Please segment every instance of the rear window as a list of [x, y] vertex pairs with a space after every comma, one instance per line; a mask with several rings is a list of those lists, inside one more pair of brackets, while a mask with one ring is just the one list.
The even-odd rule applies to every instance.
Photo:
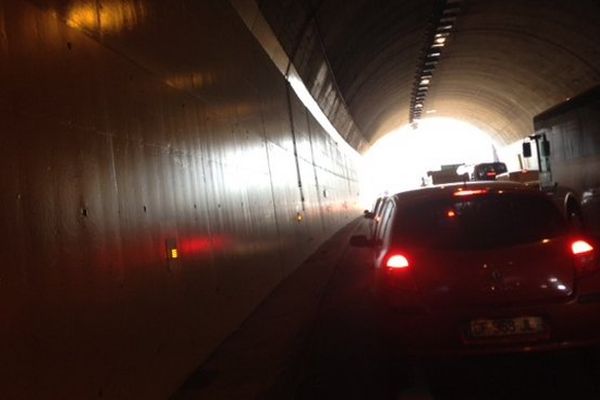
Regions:
[[505, 164], [500, 162], [492, 163], [479, 164], [475, 166], [474, 172], [477, 177], [485, 177], [489, 173], [495, 175], [507, 172], [507, 168]]
[[567, 230], [566, 222], [554, 205], [544, 197], [534, 194], [495, 194], [477, 195], [466, 198], [458, 198], [427, 200], [406, 207], [400, 210], [395, 221], [394, 234], [395, 239], [404, 245], [422, 247], [453, 249], [475, 249], [510, 246], [534, 242], [546, 238], [552, 238], [565, 234]]

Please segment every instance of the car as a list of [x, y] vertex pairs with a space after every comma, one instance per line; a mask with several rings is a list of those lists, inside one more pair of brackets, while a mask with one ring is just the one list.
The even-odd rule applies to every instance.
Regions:
[[597, 242], [574, 229], [553, 202], [540, 191], [519, 183], [503, 182], [472, 182], [463, 184], [424, 188], [388, 196], [382, 208], [382, 218], [372, 239], [361, 234], [350, 238], [351, 245], [370, 249], [372, 253], [373, 288], [378, 304], [387, 311], [386, 326], [408, 353], [425, 354], [480, 354], [557, 349], [600, 344], [600, 268]]
[[600, 187], [596, 187], [587, 190], [582, 194], [581, 207], [583, 219], [585, 222], [585, 226], [588, 231], [595, 236], [600, 238]]
[[370, 220], [369, 227], [370, 236], [373, 237], [377, 228], [378, 224], [381, 219], [381, 210], [387, 196], [382, 196], [377, 198], [371, 210], [364, 210], [364, 218]]
[[474, 166], [472, 175], [470, 179], [474, 181], [491, 180], [495, 180], [497, 175], [507, 172], [507, 168], [505, 163], [501, 162], [491, 162], [489, 163], [481, 163]]

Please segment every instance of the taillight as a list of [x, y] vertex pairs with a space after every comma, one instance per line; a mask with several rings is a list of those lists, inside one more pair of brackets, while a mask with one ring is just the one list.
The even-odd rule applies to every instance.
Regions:
[[414, 260], [407, 254], [403, 251], [393, 250], [386, 254], [383, 264], [383, 270], [385, 278], [383, 284], [392, 288], [399, 289], [403, 291], [414, 291], [416, 288], [413, 274], [414, 268]]
[[571, 250], [574, 256], [575, 255], [585, 254], [588, 253], [593, 252], [594, 249], [592, 245], [587, 242], [583, 240], [577, 240], [571, 243]]
[[388, 257], [385, 266], [392, 269], [404, 269], [409, 267], [410, 265], [408, 260], [404, 255], [400, 254], [393, 254], [389, 256]]
[[487, 190], [485, 189], [481, 189], [465, 190], [459, 189], [458, 191], [454, 192], [453, 196], [466, 196], [483, 194], [487, 193]]
[[600, 267], [597, 253], [592, 245], [588, 242], [584, 240], [576, 240], [570, 243], [570, 249], [574, 258], [576, 270], [579, 275], [593, 272], [598, 270]]

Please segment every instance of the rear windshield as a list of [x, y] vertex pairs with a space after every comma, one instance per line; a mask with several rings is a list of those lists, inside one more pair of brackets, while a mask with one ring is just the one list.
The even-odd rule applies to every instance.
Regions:
[[511, 246], [559, 236], [567, 233], [567, 226], [559, 211], [547, 198], [534, 194], [504, 194], [473, 195], [467, 198], [451, 198], [422, 201], [399, 210], [395, 224], [393, 235], [398, 242], [410, 246], [455, 249], [474, 249]]

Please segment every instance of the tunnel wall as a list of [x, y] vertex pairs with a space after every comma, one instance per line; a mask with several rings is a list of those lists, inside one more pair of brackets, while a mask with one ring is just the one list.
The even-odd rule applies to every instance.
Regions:
[[[343, 153], [309, 114], [227, 2], [217, 0], [196, 2], [147, 0], [50, 1], [0, 1], [0, 128], [1, 221], [0, 328], [0, 392], [3, 398], [167, 398], [228, 334], [236, 328], [262, 299], [328, 236], [357, 215], [358, 195], [355, 154]], [[179, 258], [168, 260], [168, 246], [176, 246]]]
[[316, 13], [323, 2], [305, 1], [298, 1], [284, 2], [277, 0], [260, 0], [256, 3], [287, 55], [292, 61], [308, 90], [317, 102], [324, 113], [341, 134], [345, 141], [362, 153], [368, 149], [369, 145], [360, 129], [353, 120], [349, 109], [339, 88], [328, 60], [316, 18]]

